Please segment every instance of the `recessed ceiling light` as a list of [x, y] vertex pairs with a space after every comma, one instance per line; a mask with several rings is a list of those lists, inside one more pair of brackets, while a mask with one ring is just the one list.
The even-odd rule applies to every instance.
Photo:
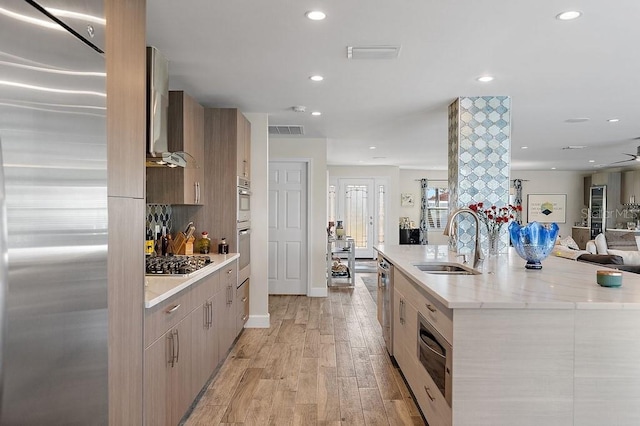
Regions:
[[360, 163], [364, 163], [366, 161], [362, 160], [357, 161]]
[[314, 111], [310, 114], [313, 116], [318, 116], [322, 115], [322, 113], [318, 111]]
[[578, 11], [567, 11], [559, 14], [555, 17], [559, 20], [565, 21], [570, 20], [576, 19], [582, 15], [582, 13]]
[[371, 150], [375, 150], [376, 148], [376, 146], [369, 146], [370, 151]]
[[606, 120], [610, 123], [615, 123], [620, 121], [620, 120], [616, 118], [614, 118]]
[[522, 146], [521, 149], [528, 149], [528, 146]]
[[308, 19], [316, 21], [325, 19], [326, 18], [326, 14], [324, 12], [318, 11], [310, 11], [305, 14], [305, 15]]
[[323, 76], [319, 75], [314, 75], [309, 77], [310, 80], [318, 82], [323, 80], [324, 78]]
[[556, 167], [551, 167], [551, 170], [556, 170]]
[[589, 163], [595, 163], [595, 160], [588, 160]]
[[582, 149], [586, 148], [586, 146], [582, 145], [568, 145], [570, 146], [563, 147], [562, 150], [569, 150]]
[[485, 75], [477, 78], [477, 81], [482, 82], [489, 82], [494, 80], [494, 77], [489, 75]]

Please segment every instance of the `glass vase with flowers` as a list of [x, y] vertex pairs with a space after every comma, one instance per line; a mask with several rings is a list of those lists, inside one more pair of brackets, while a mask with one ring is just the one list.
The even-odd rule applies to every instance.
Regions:
[[500, 207], [493, 205], [487, 208], [482, 201], [478, 203], [469, 205], [469, 208], [477, 214], [481, 222], [485, 224], [487, 232], [488, 249], [486, 253], [490, 256], [498, 255], [499, 247], [500, 231], [503, 225], [514, 219], [514, 213], [523, 211], [520, 205], [516, 206], [512, 205], [504, 206]]

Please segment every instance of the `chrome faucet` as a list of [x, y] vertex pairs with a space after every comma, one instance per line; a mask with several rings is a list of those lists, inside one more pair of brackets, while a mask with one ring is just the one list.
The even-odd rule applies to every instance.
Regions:
[[447, 223], [445, 227], [444, 235], [449, 236], [453, 232], [453, 228], [454, 220], [456, 216], [463, 213], [467, 213], [471, 214], [475, 221], [476, 228], [475, 237], [475, 245], [473, 263], [473, 268], [476, 269], [480, 267], [484, 258], [483, 257], [480, 245], [480, 220], [478, 216], [474, 211], [469, 208], [464, 207], [454, 210], [449, 217]]

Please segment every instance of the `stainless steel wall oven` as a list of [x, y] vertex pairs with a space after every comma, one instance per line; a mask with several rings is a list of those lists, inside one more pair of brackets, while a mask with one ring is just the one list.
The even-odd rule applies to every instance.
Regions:
[[244, 178], [238, 177], [238, 182], [237, 213], [237, 217], [238, 229], [248, 227], [244, 224], [249, 222], [251, 220], [250, 209], [250, 200], [251, 196], [250, 185], [250, 181]]

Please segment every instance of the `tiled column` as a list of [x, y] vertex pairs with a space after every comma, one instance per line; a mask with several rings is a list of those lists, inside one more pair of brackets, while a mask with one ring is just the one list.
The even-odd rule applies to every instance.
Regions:
[[[484, 96], [482, 97], [460, 97], [449, 105], [449, 119], [448, 180], [450, 195], [450, 209], [467, 206], [474, 203], [482, 202], [487, 205], [505, 206], [509, 203], [511, 126], [510, 107], [511, 99], [507, 96]], [[473, 250], [475, 228], [469, 215], [461, 215], [458, 224], [458, 250], [467, 251]], [[509, 241], [507, 227], [503, 225], [499, 246], [500, 253], [505, 251]], [[481, 223], [483, 246], [486, 239], [486, 227]]]

